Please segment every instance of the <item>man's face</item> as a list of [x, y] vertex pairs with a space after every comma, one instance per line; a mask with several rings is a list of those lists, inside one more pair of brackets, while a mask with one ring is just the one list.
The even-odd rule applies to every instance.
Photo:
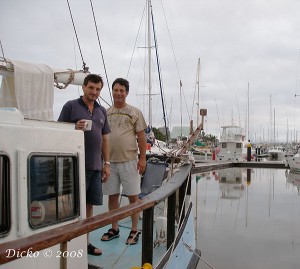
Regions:
[[126, 87], [117, 83], [116, 83], [113, 88], [113, 95], [114, 103], [118, 105], [124, 105], [126, 102], [126, 98], [128, 94], [128, 92], [126, 92]]
[[94, 82], [89, 81], [87, 85], [85, 87], [83, 84], [82, 88], [84, 93], [84, 97], [89, 101], [95, 101], [100, 96], [100, 92], [103, 86], [101, 82], [97, 83], [92, 83]]

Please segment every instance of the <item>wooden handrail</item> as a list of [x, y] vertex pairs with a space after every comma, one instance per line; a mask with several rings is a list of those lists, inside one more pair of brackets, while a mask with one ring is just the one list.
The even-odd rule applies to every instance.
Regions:
[[17, 254], [7, 258], [7, 249], [17, 249], [20, 251], [30, 251], [34, 252], [60, 244], [87, 233], [110, 224], [115, 221], [121, 220], [133, 214], [137, 213], [154, 206], [172, 194], [183, 184], [191, 170], [192, 166], [191, 164], [182, 166], [178, 172], [165, 184], [139, 201], [109, 212], [102, 213], [87, 219], [77, 221], [73, 223], [69, 224], [32, 235], [4, 243], [0, 244], [0, 265], [14, 260], [20, 258]]

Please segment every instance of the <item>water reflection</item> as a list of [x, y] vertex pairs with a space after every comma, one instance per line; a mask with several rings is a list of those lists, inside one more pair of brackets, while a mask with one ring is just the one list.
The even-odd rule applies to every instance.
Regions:
[[[229, 269], [284, 268], [300, 268], [300, 197], [299, 192], [300, 174], [288, 173], [284, 170], [272, 169], [246, 169], [235, 168], [215, 171], [199, 175], [197, 180], [191, 182], [196, 185], [192, 188], [196, 204], [194, 216], [196, 216], [197, 224], [196, 236], [197, 240], [197, 246], [202, 252], [202, 257], [216, 268]], [[200, 262], [197, 268], [209, 268], [204, 264]]]
[[242, 197], [244, 190], [244, 186], [242, 178], [243, 175], [245, 178], [245, 173], [242, 173], [242, 170], [238, 168], [231, 168], [229, 169], [223, 169], [217, 172], [217, 177], [219, 180], [219, 185], [221, 193], [221, 199], [239, 199]]
[[293, 186], [297, 189], [298, 193], [299, 196], [300, 182], [300, 175], [299, 173], [295, 173], [290, 171], [286, 171], [287, 183], [291, 184]]

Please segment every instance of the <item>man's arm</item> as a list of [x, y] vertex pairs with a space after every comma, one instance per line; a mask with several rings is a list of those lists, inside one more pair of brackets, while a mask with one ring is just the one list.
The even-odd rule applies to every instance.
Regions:
[[137, 165], [137, 169], [138, 169], [140, 174], [143, 174], [146, 168], [146, 139], [144, 130], [137, 132], [138, 144], [138, 146], [140, 154], [139, 160]]
[[103, 141], [102, 142], [102, 154], [103, 160], [102, 177], [102, 181], [105, 182], [107, 181], [110, 175], [110, 164], [105, 163], [105, 162], [109, 162], [109, 134], [107, 134], [102, 136]]

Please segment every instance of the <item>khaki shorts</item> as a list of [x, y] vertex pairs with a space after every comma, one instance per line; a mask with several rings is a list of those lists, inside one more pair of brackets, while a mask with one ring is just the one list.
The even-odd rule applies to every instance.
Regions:
[[137, 160], [131, 160], [133, 161], [121, 162], [111, 162], [110, 171], [110, 176], [107, 182], [102, 184], [104, 194], [109, 195], [120, 193], [120, 187], [122, 184], [123, 190], [123, 194], [131, 196], [132, 195], [137, 195], [141, 192], [140, 188], [141, 178], [137, 169]]

